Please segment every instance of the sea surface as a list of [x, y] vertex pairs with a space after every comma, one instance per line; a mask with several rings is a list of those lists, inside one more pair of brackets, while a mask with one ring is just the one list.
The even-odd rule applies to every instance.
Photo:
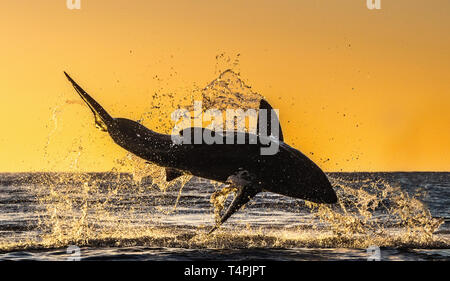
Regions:
[[[427, 172], [395, 173], [327, 173], [339, 197], [339, 204], [333, 206], [317, 205], [271, 193], [261, 193], [247, 206], [234, 215], [217, 231], [211, 235], [206, 234], [214, 224], [216, 207], [220, 206], [220, 202], [210, 202], [211, 194], [224, 187], [195, 177], [184, 183], [176, 181], [163, 190], [148, 177], [137, 180], [130, 173], [0, 173], [0, 260], [120, 260], [180, 261], [195, 260], [219, 260], [223, 261], [256, 260], [296, 261], [305, 260], [365, 260], [369, 259], [392, 260], [450, 260], [450, 173]], [[224, 203], [225, 208], [232, 198], [231, 193]]]

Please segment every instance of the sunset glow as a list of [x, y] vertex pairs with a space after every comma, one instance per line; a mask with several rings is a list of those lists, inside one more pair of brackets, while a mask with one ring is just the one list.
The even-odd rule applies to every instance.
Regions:
[[[382, 10], [368, 10], [364, 1], [275, 1], [212, 1], [82, 0], [82, 10], [68, 10], [65, 1], [31, 1], [17, 0], [1, 6], [0, 27], [3, 39], [0, 45], [0, 131], [0, 172], [35, 171], [110, 171], [126, 153], [105, 134], [95, 129], [90, 111], [81, 101], [63, 75], [66, 70], [115, 117], [124, 117], [137, 120], [148, 110], [155, 93], [171, 93], [180, 97], [205, 86], [228, 68], [240, 73], [241, 77], [253, 90], [266, 97], [272, 106], [279, 109], [285, 141], [305, 154], [326, 171], [450, 171], [450, 28], [450, 1], [384, 1]], [[170, 120], [170, 108], [166, 109], [163, 119]]]

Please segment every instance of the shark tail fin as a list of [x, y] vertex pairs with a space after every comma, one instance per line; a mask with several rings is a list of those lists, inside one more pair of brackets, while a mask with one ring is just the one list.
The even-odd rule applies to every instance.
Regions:
[[99, 104], [71, 78], [68, 74], [64, 71], [66, 77], [72, 85], [83, 100], [86, 103], [93, 113], [95, 118], [95, 123], [97, 127], [104, 131], [107, 131], [107, 127], [113, 124], [114, 120], [106, 111], [103, 107]]

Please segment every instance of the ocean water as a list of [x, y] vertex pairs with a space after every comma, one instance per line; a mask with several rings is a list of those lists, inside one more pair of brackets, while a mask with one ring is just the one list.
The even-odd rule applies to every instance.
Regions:
[[[66, 260], [74, 257], [72, 246], [79, 247], [81, 260], [149, 260], [153, 261], [170, 260], [224, 260], [228, 261], [251, 260], [270, 260], [285, 261], [308, 260], [366, 260], [374, 257], [383, 260], [450, 260], [450, 173], [327, 173], [339, 197], [339, 203], [333, 206], [317, 205], [271, 193], [261, 193], [247, 206], [234, 215], [217, 231], [211, 235], [206, 234], [214, 224], [216, 207], [220, 206], [220, 202], [210, 202], [211, 195], [222, 186], [195, 177], [186, 182], [177, 181], [163, 190], [149, 178], [135, 180], [130, 173], [0, 173], [0, 260]], [[233, 199], [231, 195], [224, 202], [225, 206]]]

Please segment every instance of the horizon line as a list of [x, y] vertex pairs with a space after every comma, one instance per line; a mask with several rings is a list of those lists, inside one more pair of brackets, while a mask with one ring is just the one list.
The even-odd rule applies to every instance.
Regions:
[[[443, 170], [389, 170], [381, 171], [383, 170], [380, 170], [376, 171], [323, 171], [326, 173], [450, 173], [450, 170], [447, 171]], [[110, 170], [104, 171], [97, 171], [94, 170], [90, 171], [17, 171], [13, 172], [7, 171], [0, 171], [0, 174], [6, 174], [41, 173], [66, 173], [66, 174], [70, 173], [74, 174], [89, 173], [133, 173], [130, 171], [125, 171], [115, 172]]]

